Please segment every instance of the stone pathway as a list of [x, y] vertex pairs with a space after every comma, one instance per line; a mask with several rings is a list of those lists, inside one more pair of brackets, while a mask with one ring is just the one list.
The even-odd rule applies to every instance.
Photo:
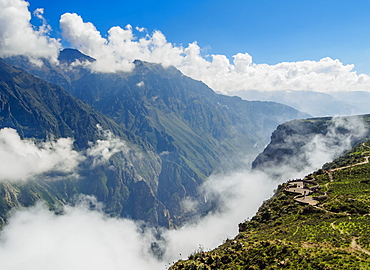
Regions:
[[[319, 202], [309, 195], [313, 193], [312, 187], [305, 188], [305, 183], [316, 184], [317, 183], [313, 180], [311, 181], [307, 181], [298, 179], [297, 180], [289, 182], [285, 190], [287, 192], [298, 194], [300, 194], [293, 198], [295, 201], [306, 204], [313, 205], [313, 206], [319, 204], [317, 203]], [[320, 185], [315, 185], [314, 188], [318, 188], [319, 186]]]
[[295, 197], [294, 196], [294, 200], [301, 203], [312, 205], [314, 206], [318, 204], [320, 202], [314, 199], [314, 198], [310, 196], [305, 196], [299, 195]]

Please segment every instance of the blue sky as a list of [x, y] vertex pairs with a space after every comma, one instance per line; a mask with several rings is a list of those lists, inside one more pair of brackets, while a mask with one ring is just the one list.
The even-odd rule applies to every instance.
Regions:
[[370, 74], [370, 1], [314, 0], [310, 1], [270, 0], [239, 0], [157, 1], [152, 0], [140, 1], [93, 1], [81, 0], [77, 1], [65, 0], [63, 2], [46, 0], [30, 0], [30, 11], [40, 7], [45, 9], [45, 17], [55, 30], [58, 30], [58, 23], [60, 16], [66, 12], [74, 12], [80, 15], [85, 21], [92, 22], [103, 35], [113, 26], [119, 26], [123, 27], [128, 24], [147, 28], [149, 32], [156, 30], [163, 32], [169, 42], [185, 46], [195, 40], [206, 53], [223, 54], [230, 58], [239, 52], [252, 54], [254, 63], [263, 63], [274, 64], [286, 61], [317, 60], [326, 57], [339, 60], [345, 64], [355, 64], [355, 70], [362, 73]]

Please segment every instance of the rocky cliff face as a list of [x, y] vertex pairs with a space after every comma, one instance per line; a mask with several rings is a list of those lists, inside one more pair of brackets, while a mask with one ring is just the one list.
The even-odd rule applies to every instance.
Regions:
[[369, 130], [370, 124], [370, 115], [346, 117], [331, 118], [333, 117], [305, 119], [307, 120], [297, 120], [289, 121], [278, 126], [272, 134], [270, 142], [261, 154], [259, 154], [252, 164], [252, 168], [267, 171], [271, 168], [275, 168], [287, 166], [294, 170], [299, 171], [309, 165], [312, 150], [322, 147], [323, 151], [331, 151], [335, 153], [334, 158], [340, 155], [345, 151], [349, 149], [355, 144], [364, 139], [370, 136]]

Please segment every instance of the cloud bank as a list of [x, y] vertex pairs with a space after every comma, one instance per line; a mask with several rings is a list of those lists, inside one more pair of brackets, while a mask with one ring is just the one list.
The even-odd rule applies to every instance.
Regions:
[[364, 137], [368, 130], [361, 118], [357, 117], [334, 117], [332, 120], [327, 132], [325, 135], [321, 134], [315, 135], [303, 148], [303, 152], [311, 168], [316, 169], [320, 168], [325, 163], [331, 161], [340, 156], [344, 152], [350, 149], [354, 143]]
[[0, 258], [3, 269], [16, 270], [20, 269], [41, 270], [52, 269], [57, 270], [68, 269], [72, 270], [129, 269], [162, 269], [157, 261], [150, 255], [149, 251], [152, 235], [139, 233], [138, 227], [133, 221], [108, 218], [98, 211], [91, 211], [82, 206], [65, 208], [65, 214], [57, 216], [51, 213], [43, 204], [39, 204], [34, 207], [19, 211], [12, 216], [8, 225], [3, 229], [0, 245]]
[[[44, 204], [40, 203], [33, 207], [15, 211], [0, 234], [0, 260], [4, 269], [19, 270], [26, 268], [32, 270], [63, 269], [78, 270], [123, 269], [162, 270], [180, 258], [185, 258], [200, 246], [205, 250], [213, 248], [220, 244], [227, 237], [233, 237], [237, 232], [237, 224], [244, 219], [253, 215], [262, 201], [270, 196], [275, 184], [265, 178], [245, 172], [227, 175], [231, 189], [228, 194], [232, 195], [239, 194], [233, 200], [229, 200], [224, 208], [230, 210], [210, 215], [203, 219], [185, 226], [178, 230], [161, 230], [161, 240], [156, 238], [157, 232], [150, 229], [143, 230], [141, 224], [127, 219], [110, 218], [99, 211], [88, 210], [87, 205], [96, 203], [87, 197], [81, 199], [82, 203], [74, 207], [65, 206], [63, 215], [56, 215], [48, 210]], [[164, 251], [162, 259], [158, 259], [153, 255], [151, 247], [154, 242]], [[214, 180], [210, 180], [215, 184], [219, 185], [226, 176], [219, 176]], [[237, 184], [237, 189], [231, 186]]]
[[[323, 92], [340, 91], [368, 91], [370, 87], [370, 76], [363, 74], [356, 74], [353, 65], [345, 65], [337, 59], [325, 58], [318, 61], [311, 61], [285, 62], [274, 65], [253, 63], [252, 56], [247, 53], [236, 53], [231, 61], [224, 55], [203, 55], [201, 49], [196, 42], [191, 43], [186, 46], [181, 46], [168, 42], [164, 34], [158, 30], [148, 34], [146, 29], [137, 27], [134, 29], [130, 24], [123, 28], [118, 26], [112, 27], [107, 34], [101, 34], [92, 22], [84, 22], [82, 17], [74, 13], [64, 13], [60, 19], [60, 27], [64, 40], [84, 53], [98, 60], [92, 64], [92, 69], [97, 72], [104, 72], [131, 71], [134, 66], [132, 62], [136, 59], [156, 63], [160, 63], [165, 66], [174, 65], [186, 75], [202, 81], [216, 91], [224, 93], [240, 90], [260, 90], [264, 91], [285, 90], [306, 90]], [[45, 57], [55, 61], [61, 45], [60, 41], [49, 36], [50, 28], [43, 16], [44, 11], [42, 8], [36, 9], [33, 15], [41, 21], [42, 25], [37, 28], [30, 24], [31, 14], [28, 10], [28, 2], [21, 0], [0, 0], [0, 57], [16, 55], [26, 55], [35, 63], [42, 64], [36, 61], [38, 57]]]

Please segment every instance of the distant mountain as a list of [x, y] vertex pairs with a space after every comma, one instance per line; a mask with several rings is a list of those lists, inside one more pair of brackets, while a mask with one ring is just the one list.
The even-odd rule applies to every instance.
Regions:
[[[204, 84], [185, 76], [173, 67], [165, 67], [136, 60], [134, 71], [125, 73], [93, 73], [84, 65], [80, 66], [70, 65], [75, 57], [90, 62], [89, 58], [73, 50], [64, 50], [59, 57], [65, 62], [57, 66], [48, 62], [40, 67], [30, 64], [25, 58], [19, 57], [8, 58], [7, 61], [51, 83], [61, 86], [74, 96], [91, 105], [97, 115], [104, 116], [104, 121], [110, 121], [112, 127], [102, 125], [104, 129], [108, 129], [121, 138], [136, 146], [144, 155], [145, 159], [140, 162], [130, 161], [131, 167], [120, 166], [120, 158], [129, 160], [129, 157], [114, 156], [108, 165], [84, 172], [88, 179], [94, 179], [94, 185], [86, 182], [83, 188], [74, 189], [75, 183], [68, 188], [85, 194], [96, 195], [100, 201], [104, 202], [108, 213], [148, 221], [154, 225], [170, 226], [178, 224], [193, 215], [205, 213], [209, 206], [202, 204], [200, 208], [189, 212], [182, 207], [182, 201], [188, 197], [202, 201], [197, 190], [210, 174], [217, 171], [243, 166], [246, 159], [254, 156], [262, 150], [272, 132], [278, 124], [290, 119], [305, 118], [309, 116], [287, 106], [271, 102], [255, 102], [245, 101], [238, 97], [230, 97], [217, 94]], [[28, 137], [37, 136], [30, 132], [25, 134], [21, 126], [17, 129]], [[109, 164], [117, 168], [112, 177]], [[38, 107], [46, 106], [49, 102], [41, 100]], [[56, 132], [57, 137], [73, 135]], [[85, 124], [80, 122], [79, 130], [85, 129]], [[80, 136], [73, 133], [74, 138]], [[90, 107], [79, 101], [84, 106]]]
[[239, 96], [246, 100], [272, 101], [288, 105], [300, 111], [305, 112], [315, 117], [349, 115], [358, 115], [370, 113], [369, 107], [368, 105], [370, 101], [370, 92], [361, 92], [357, 91], [353, 92], [337, 92], [323, 93], [311, 91], [295, 91], [291, 90], [271, 91], [245, 90], [247, 91], [239, 91], [231, 92], [228, 94]]
[[[188, 260], [180, 260], [168, 269], [174, 270], [179, 269], [189, 270], [194, 269], [358, 269], [368, 269], [370, 265], [369, 205], [370, 201], [370, 163], [368, 162], [370, 145], [369, 141], [359, 145], [333, 162], [325, 165], [324, 168], [307, 175], [302, 181], [285, 183], [279, 186], [273, 197], [264, 202], [256, 214], [252, 219], [239, 224], [239, 234], [233, 239], [228, 239], [221, 245], [213, 250], [196, 252], [190, 256]], [[302, 185], [307, 195], [300, 195], [296, 193], [296, 185]]]

